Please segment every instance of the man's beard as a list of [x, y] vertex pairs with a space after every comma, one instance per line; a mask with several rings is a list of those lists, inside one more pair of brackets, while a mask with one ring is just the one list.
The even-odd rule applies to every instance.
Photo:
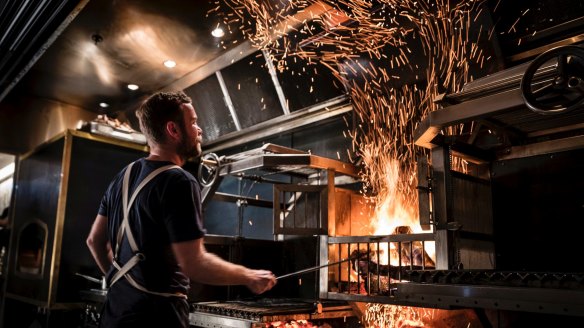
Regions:
[[198, 143], [191, 141], [185, 139], [187, 138], [183, 136], [183, 140], [181, 140], [181, 142], [177, 150], [177, 152], [182, 158], [187, 159], [194, 157], [197, 157], [201, 155], [201, 151], [200, 147]]
[[194, 157], [199, 157], [202, 151], [200, 145], [197, 141], [187, 139], [186, 129], [183, 125], [182, 130], [182, 139], [177, 149], [178, 155], [185, 159], [188, 159]]

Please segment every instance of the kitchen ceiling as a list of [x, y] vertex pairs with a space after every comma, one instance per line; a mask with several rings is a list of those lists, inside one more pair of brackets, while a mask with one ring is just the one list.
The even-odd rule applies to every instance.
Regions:
[[[146, 94], [163, 88], [205, 64], [231, 47], [238, 45], [237, 39], [242, 33], [227, 33], [221, 38], [213, 37], [210, 32], [219, 25], [217, 18], [207, 14], [216, 4], [208, 1], [183, 1], [179, 0], [155, 1], [123, 0], [59, 1], [10, 1], [1, 8], [3, 32], [0, 46], [3, 50], [15, 48], [15, 52], [2, 51], [0, 72], [3, 79], [1, 85], [4, 92], [2, 101], [14, 102], [20, 99], [29, 97], [53, 100], [99, 113], [111, 113], [125, 109]], [[168, 68], [162, 64], [167, 60], [176, 61], [176, 67]], [[129, 90], [127, 84], [138, 84], [139, 90]], [[99, 107], [102, 102], [109, 104], [107, 108]], [[49, 46], [42, 55], [43, 47]]]

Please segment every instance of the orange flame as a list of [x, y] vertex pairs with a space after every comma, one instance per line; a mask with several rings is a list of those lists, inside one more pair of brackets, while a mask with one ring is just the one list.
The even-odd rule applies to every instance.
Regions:
[[[381, 176], [384, 180], [383, 187], [376, 196], [376, 207], [374, 212], [374, 216], [371, 220], [370, 225], [372, 229], [372, 235], [390, 235], [396, 233], [396, 228], [404, 226], [409, 227], [412, 233], [421, 233], [423, 230], [419, 223], [418, 214], [413, 202], [406, 203], [403, 196], [399, 189], [399, 166], [397, 160], [388, 159], [384, 169], [385, 173]], [[380, 258], [378, 260], [380, 264], [387, 264], [387, 244], [380, 244]], [[435, 254], [435, 246], [433, 242], [425, 242], [425, 252], [433, 259]], [[390, 246], [393, 250], [390, 254], [390, 263], [393, 265], [398, 265], [398, 255], [395, 249], [395, 243], [391, 243]]]

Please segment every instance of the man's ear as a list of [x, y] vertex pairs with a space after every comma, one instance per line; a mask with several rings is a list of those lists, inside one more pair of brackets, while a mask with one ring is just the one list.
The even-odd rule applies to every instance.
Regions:
[[166, 123], [166, 131], [170, 138], [173, 139], [177, 140], [180, 139], [180, 130], [176, 122], [175, 122], [170, 121]]

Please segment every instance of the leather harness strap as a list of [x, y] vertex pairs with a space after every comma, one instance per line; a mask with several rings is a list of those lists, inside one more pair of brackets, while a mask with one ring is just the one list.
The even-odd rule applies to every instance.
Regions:
[[[146, 259], [144, 254], [140, 252], [130, 227], [128, 220], [130, 209], [136, 197], [143, 187], [148, 183], [156, 176], [160, 173], [175, 168], [182, 169], [176, 165], [167, 165], [159, 168], [150, 173], [137, 187], [128, 201], [129, 180], [132, 167], [135, 163], [131, 163], [126, 170], [123, 179], [122, 193], [123, 213], [124, 217], [117, 234], [115, 251], [112, 265], [118, 270], [112, 278], [110, 286], [117, 282], [121, 277], [125, 277], [132, 286], [147, 293], [168, 297], [176, 297], [187, 298], [187, 296], [181, 293], [167, 293], [150, 291], [141, 285], [131, 276], [129, 272], [137, 263]], [[131, 259], [122, 266], [118, 262], [119, 251], [124, 235], [127, 236], [128, 242], [134, 255]]]

